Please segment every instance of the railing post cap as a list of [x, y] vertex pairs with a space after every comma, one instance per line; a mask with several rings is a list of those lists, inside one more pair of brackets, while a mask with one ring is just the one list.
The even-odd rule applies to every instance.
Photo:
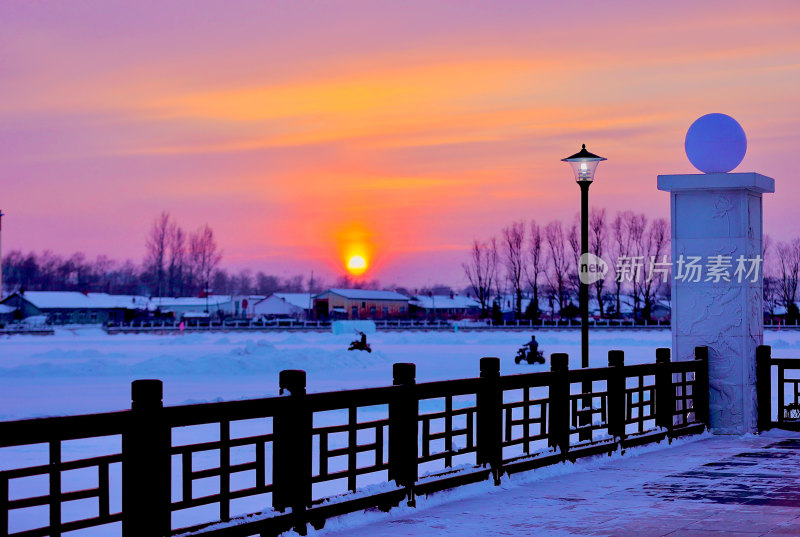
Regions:
[[137, 408], [158, 407], [162, 406], [163, 392], [163, 384], [161, 380], [155, 379], [138, 379], [131, 382], [131, 395], [132, 407]]
[[671, 350], [668, 348], [656, 348], [656, 363], [669, 363], [671, 360]]
[[499, 375], [500, 369], [500, 359], [496, 357], [484, 357], [480, 359], [480, 372], [481, 376], [495, 376]]
[[608, 350], [608, 363], [609, 367], [620, 367], [624, 366], [624, 351], [620, 350]]
[[758, 356], [771, 357], [771, 346], [769, 345], [759, 345], [756, 350], [757, 357]]
[[132, 400], [149, 399], [156, 399], [161, 400], [163, 397], [163, 384], [161, 380], [155, 379], [138, 379], [131, 382], [131, 388]]
[[551, 371], [564, 371], [568, 370], [569, 366], [569, 357], [567, 353], [552, 353], [551, 356]]
[[303, 370], [282, 370], [279, 374], [279, 386], [281, 394], [284, 390], [288, 390], [293, 395], [298, 395], [305, 394], [306, 390], [306, 372]]
[[415, 383], [416, 371], [416, 365], [413, 363], [393, 363], [393, 385], [413, 384]]

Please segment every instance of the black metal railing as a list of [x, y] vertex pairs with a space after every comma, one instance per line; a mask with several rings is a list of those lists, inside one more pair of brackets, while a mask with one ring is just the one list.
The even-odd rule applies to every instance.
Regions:
[[[567, 354], [553, 354], [550, 371], [501, 377], [499, 358], [481, 358], [480, 377], [416, 384], [414, 364], [395, 364], [393, 386], [311, 394], [306, 394], [306, 373], [295, 369], [280, 372], [281, 397], [169, 407], [163, 407], [161, 380], [139, 380], [132, 383], [132, 409], [121, 412], [0, 423], [0, 535], [20, 537], [57, 536], [78, 529], [109, 525], [108, 535], [121, 534], [125, 537], [162, 536], [191, 533], [213, 536], [273, 535], [293, 528], [303, 534], [308, 524], [321, 528], [327, 518], [366, 509], [389, 509], [404, 502], [414, 506], [416, 497], [491, 478], [497, 485], [503, 475], [704, 431], [708, 422], [708, 348], [697, 347], [695, 361], [671, 362], [668, 349], [657, 349], [656, 363], [625, 366], [623, 351], [610, 351], [608, 367], [569, 371]], [[111, 446], [106, 453], [88, 457], [61, 457], [66, 442], [102, 439]], [[16, 479], [38, 477], [49, 479], [48, 493], [24, 497], [10, 494]], [[96, 486], [81, 491], [62, 486], [62, 474], [77, 469], [96, 472]], [[29, 450], [44, 446], [44, 463], [17, 467], [6, 451], [16, 448]], [[70, 501], [92, 499], [96, 514], [65, 520], [61, 508]], [[46, 507], [48, 514], [34, 528], [17, 528], [12, 521], [26, 509]]]
[[800, 430], [800, 358], [778, 358], [772, 357], [771, 346], [763, 345], [756, 348], [756, 358], [758, 421], [758, 429], [762, 431], [773, 427], [792, 430]]

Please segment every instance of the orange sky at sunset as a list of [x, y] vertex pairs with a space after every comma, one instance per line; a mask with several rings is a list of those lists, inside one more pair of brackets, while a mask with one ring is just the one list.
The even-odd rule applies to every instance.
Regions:
[[591, 205], [668, 216], [668, 195], [655, 190], [657, 173], [694, 173], [682, 150], [685, 132], [695, 118], [713, 111], [736, 117], [748, 134], [748, 155], [736, 171], [755, 171], [776, 178], [777, 195], [765, 197], [765, 231], [779, 239], [797, 235], [794, 223], [799, 192], [793, 156], [800, 144], [800, 4], [793, 1], [737, 2], [495, 2], [451, 1], [216, 2], [191, 0], [119, 2], [75, 0], [53, 3], [7, 0], [0, 4], [0, 177], [4, 248], [142, 259], [145, 232], [156, 215], [165, 209], [190, 230], [208, 222], [224, 251], [223, 266], [283, 275], [314, 272], [331, 283], [354, 254], [367, 259], [366, 278], [416, 287], [441, 282], [464, 286], [461, 264], [473, 238], [487, 238], [515, 219], [571, 220], [579, 207], [579, 191], [561, 158], [576, 152], [582, 143], [604, 157], [591, 192]]

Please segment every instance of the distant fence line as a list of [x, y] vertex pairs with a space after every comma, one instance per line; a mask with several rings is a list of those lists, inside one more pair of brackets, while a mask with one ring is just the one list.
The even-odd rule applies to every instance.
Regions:
[[[542, 321], [521, 320], [504, 321], [497, 323], [486, 323], [479, 321], [457, 322], [421, 320], [375, 320], [376, 329], [388, 331], [481, 331], [504, 330], [529, 330], [534, 329], [543, 331], [579, 329], [581, 322], [576, 320]], [[248, 320], [228, 320], [220, 321], [184, 321], [184, 331], [330, 331], [332, 321], [314, 320], [279, 319], [258, 322]], [[172, 320], [150, 320], [124, 323], [108, 323], [102, 327], [109, 334], [150, 332], [157, 333], [181, 331], [180, 322]], [[630, 329], [667, 329], [671, 327], [670, 321], [637, 321], [609, 319], [611, 320], [589, 320], [590, 328], [601, 330]], [[0, 335], [55, 335], [55, 330], [51, 325], [31, 326], [11, 324], [0, 329]], [[765, 323], [764, 328], [768, 330], [800, 330], [800, 321], [791, 324], [781, 323]]]
[[[558, 330], [580, 329], [581, 323], [577, 320], [536, 321], [526, 320], [515, 320], [492, 323], [479, 321], [385, 320], [374, 320], [377, 329], [389, 331], [396, 330], [474, 331], [479, 330]], [[184, 330], [195, 331], [263, 331], [288, 330], [327, 331], [331, 329], [332, 320], [320, 320], [274, 319], [261, 322], [245, 320], [201, 321], [189, 320], [184, 322]], [[110, 333], [174, 331], [180, 330], [180, 322], [168, 320], [153, 320], [149, 321], [135, 321], [128, 323], [108, 323], [104, 328]], [[612, 329], [669, 329], [671, 325], [670, 321], [638, 321], [609, 319], [607, 320], [589, 320], [589, 327], [601, 330]], [[800, 329], [800, 323], [792, 324], [765, 323], [763, 328], [772, 330], [791, 329]]]
[[[538, 329], [576, 329], [580, 327], [580, 321], [572, 320], [546, 321], [536, 321], [524, 320], [489, 323], [478, 321], [458, 321], [452, 322], [441, 320], [437, 321], [425, 320], [373, 320], [378, 330], [438, 330], [443, 331], [466, 330], [508, 330], [537, 328]], [[320, 320], [276, 319], [262, 322], [245, 320], [203, 321], [184, 321], [182, 330], [242, 330], [246, 331], [271, 330], [331, 330], [332, 321]], [[108, 323], [104, 328], [111, 333], [147, 331], [170, 331], [181, 330], [179, 321], [135, 321], [128, 323]], [[643, 321], [637, 322], [621, 320], [591, 320], [590, 326], [601, 329], [632, 328], [669, 328], [669, 321]]]
[[[279, 374], [282, 397], [167, 407], [162, 404], [162, 383], [158, 380], [133, 381], [131, 410], [111, 413], [0, 422], [0, 447], [47, 445], [46, 464], [16, 468], [4, 460], [0, 474], [0, 533], [16, 537], [61, 536], [65, 532], [118, 523], [123, 537], [162, 536], [193, 533], [216, 537], [269, 536], [293, 529], [305, 535], [308, 523], [320, 529], [328, 518], [367, 509], [388, 510], [404, 502], [413, 507], [417, 497], [462, 485], [489, 480], [497, 486], [501, 476], [704, 431], [708, 424], [708, 347], [697, 347], [694, 361], [671, 362], [669, 349], [656, 349], [656, 363], [625, 366], [623, 351], [609, 351], [608, 367], [569, 370], [567, 354], [552, 354], [551, 371], [501, 376], [499, 358], [481, 358], [479, 377], [416, 384], [414, 363], [393, 364], [393, 386], [307, 394], [305, 370], [284, 370]], [[102, 437], [120, 439], [121, 448], [100, 456], [65, 457], [62, 443]], [[46, 506], [49, 513], [37, 528], [11, 532], [8, 521], [21, 510]], [[15, 479], [47, 478], [50, 492], [32, 497], [11, 497], [9, 486]], [[80, 469], [97, 472], [96, 486], [86, 490], [63, 490], [61, 473]], [[207, 524], [176, 525], [175, 514], [206, 506], [218, 509], [218, 521]], [[82, 499], [96, 499], [96, 516], [62, 521], [63, 503]], [[239, 499], [257, 497], [270, 506], [265, 495], [270, 495], [272, 509], [242, 517], [232, 517], [232, 503]], [[198, 426], [215, 431], [213, 440], [182, 442], [180, 432]], [[341, 495], [314, 498], [314, 486], [344, 481]], [[219, 482], [214, 492], [199, 495], [193, 486], [211, 477]], [[383, 483], [364, 490], [358, 483], [363, 476], [378, 477]], [[236, 476], [247, 473], [252, 477], [247, 487], [236, 486]], [[231, 454], [245, 448], [252, 458], [238, 461]], [[238, 433], [242, 421], [258, 425], [247, 434]], [[214, 465], [201, 464], [207, 455], [214, 454]], [[334, 412], [341, 423], [324, 422]], [[111, 509], [121, 495], [121, 510]], [[121, 482], [109, 477], [121, 473]]]
[[15, 324], [11, 324], [0, 328], [0, 335], [13, 335], [17, 334], [24, 335], [54, 335], [56, 330], [51, 326], [30, 326]]

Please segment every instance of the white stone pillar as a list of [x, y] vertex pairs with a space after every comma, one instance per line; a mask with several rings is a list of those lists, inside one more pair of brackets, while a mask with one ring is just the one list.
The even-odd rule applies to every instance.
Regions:
[[[763, 344], [763, 264], [759, 264], [757, 275], [735, 275], [740, 255], [747, 260], [762, 259], [762, 193], [774, 193], [774, 179], [755, 173], [710, 173], [685, 175], [658, 175], [658, 189], [670, 192], [671, 202], [672, 279], [671, 286], [672, 316], [672, 347], [674, 360], [692, 360], [695, 346], [709, 346], [710, 421], [712, 429], [719, 434], [740, 434], [756, 432], [756, 397], [755, 352], [757, 346]], [[709, 267], [714, 264], [715, 256], [730, 257], [729, 282], [709, 274]], [[702, 272], [697, 282], [694, 277], [685, 279], [679, 277], [687, 274], [686, 263], [693, 256], [699, 256]], [[758, 262], [747, 261], [747, 268]]]

